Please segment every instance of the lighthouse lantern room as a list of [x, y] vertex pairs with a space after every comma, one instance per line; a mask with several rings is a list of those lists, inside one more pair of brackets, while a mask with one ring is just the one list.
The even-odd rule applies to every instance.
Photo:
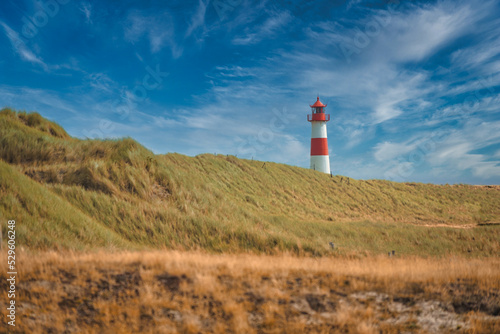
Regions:
[[330, 174], [330, 166], [327, 137], [327, 128], [326, 124], [330, 119], [330, 114], [325, 114], [324, 109], [327, 105], [323, 105], [317, 96], [317, 101], [312, 105], [310, 105], [312, 113], [307, 115], [308, 122], [311, 122], [312, 127], [311, 140], [310, 168], [319, 171]]

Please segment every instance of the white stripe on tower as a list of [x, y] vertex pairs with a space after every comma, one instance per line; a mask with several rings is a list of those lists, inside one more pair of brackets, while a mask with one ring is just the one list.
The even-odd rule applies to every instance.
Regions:
[[326, 124], [329, 120], [329, 115], [324, 113], [324, 109], [325, 105], [320, 102], [318, 97], [316, 102], [311, 106], [313, 114], [308, 116], [308, 121], [310, 121], [312, 126], [311, 139], [311, 147], [310, 168], [325, 173], [330, 173], [330, 165], [328, 149], [327, 134], [327, 128]]

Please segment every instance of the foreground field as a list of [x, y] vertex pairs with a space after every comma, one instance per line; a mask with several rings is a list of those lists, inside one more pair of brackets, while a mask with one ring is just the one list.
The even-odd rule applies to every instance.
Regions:
[[[466, 259], [456, 257], [436, 259], [386, 257], [369, 257], [360, 259], [338, 258], [301, 258], [289, 256], [223, 255], [165, 251], [150, 252], [132, 252], [64, 253], [56, 252], [34, 253], [26, 252], [18, 254], [19, 272], [16, 332], [23, 333], [177, 333], [211, 332], [216, 333], [307, 333], [351, 332], [355, 333], [404, 332], [450, 332], [489, 333], [500, 332], [500, 258]], [[6, 314], [6, 295], [0, 302], [3, 319]], [[1, 260], [1, 276], [7, 272], [5, 255]], [[6, 289], [6, 277], [0, 276], [2, 295]], [[8, 329], [2, 320], [2, 332]]]

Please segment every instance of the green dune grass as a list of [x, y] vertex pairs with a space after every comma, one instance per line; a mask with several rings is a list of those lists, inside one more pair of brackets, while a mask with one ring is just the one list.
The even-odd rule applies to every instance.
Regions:
[[[15, 219], [17, 223], [18, 245], [35, 249], [147, 248], [196, 249], [212, 252], [234, 252], [354, 255], [385, 253], [393, 249], [399, 254], [438, 256], [454, 253], [469, 256], [490, 256], [500, 254], [500, 189], [496, 187], [461, 185], [454, 186], [413, 183], [399, 183], [382, 180], [357, 180], [323, 174], [312, 170], [275, 163], [239, 159], [233, 156], [205, 154], [193, 157], [178, 154], [156, 155], [130, 138], [115, 140], [81, 140], [71, 137], [58, 125], [35, 114], [3, 109], [0, 113], [0, 216], [5, 237], [6, 219]], [[331, 241], [337, 246], [333, 251], [327, 243]]]

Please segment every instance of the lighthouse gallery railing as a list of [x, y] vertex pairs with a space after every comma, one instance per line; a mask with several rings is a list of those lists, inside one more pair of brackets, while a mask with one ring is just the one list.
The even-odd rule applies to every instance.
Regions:
[[330, 119], [330, 114], [318, 113], [314, 114], [308, 114], [307, 116], [307, 120], [310, 121], [329, 121]]

